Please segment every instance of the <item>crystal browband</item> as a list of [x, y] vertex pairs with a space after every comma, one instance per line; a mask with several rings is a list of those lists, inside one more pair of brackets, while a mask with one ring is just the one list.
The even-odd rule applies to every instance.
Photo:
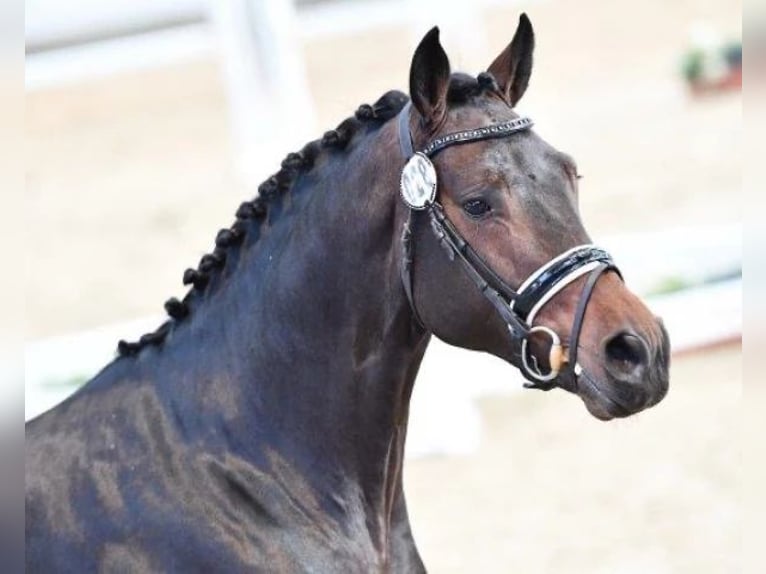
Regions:
[[447, 147], [475, 141], [497, 138], [506, 137], [517, 132], [523, 131], [528, 129], [533, 125], [533, 121], [527, 117], [521, 117], [513, 120], [484, 127], [452, 133], [442, 136], [431, 141], [421, 152], [426, 156], [431, 157], [440, 151]]

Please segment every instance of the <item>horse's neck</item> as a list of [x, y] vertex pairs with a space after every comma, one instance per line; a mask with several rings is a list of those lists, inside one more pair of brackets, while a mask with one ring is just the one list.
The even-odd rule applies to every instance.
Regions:
[[[180, 327], [157, 357], [162, 376], [161, 392], [188, 431], [230, 442], [226, 446], [251, 461], [263, 461], [268, 453], [277, 453], [316, 489], [325, 489], [334, 497], [356, 496], [368, 510], [390, 517], [392, 503], [398, 492], [410, 393], [428, 338], [413, 328], [412, 317], [399, 277], [399, 241], [405, 212], [398, 203], [398, 149], [389, 124], [344, 154], [317, 167], [306, 179], [312, 188], [293, 191], [285, 213], [256, 242], [242, 250], [236, 271], [219, 284], [216, 293], [191, 313], [189, 323]], [[363, 144], [386, 147], [372, 154]]]

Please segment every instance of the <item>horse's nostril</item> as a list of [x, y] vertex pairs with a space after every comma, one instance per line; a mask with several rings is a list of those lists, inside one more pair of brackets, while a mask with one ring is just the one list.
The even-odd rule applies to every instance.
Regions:
[[643, 370], [647, 363], [649, 358], [646, 346], [641, 338], [631, 333], [620, 333], [608, 340], [605, 346], [605, 350], [608, 366], [615, 374], [621, 377], [640, 377]]

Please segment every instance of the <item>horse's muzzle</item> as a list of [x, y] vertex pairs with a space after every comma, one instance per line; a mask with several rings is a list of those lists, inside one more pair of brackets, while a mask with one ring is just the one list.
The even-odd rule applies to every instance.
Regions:
[[658, 343], [652, 345], [649, 341], [653, 339], [631, 331], [622, 331], [606, 339], [602, 345], [603, 377], [597, 377], [586, 369], [578, 377], [577, 386], [578, 392], [591, 413], [596, 417], [604, 420], [627, 417], [655, 405], [663, 399], [668, 392], [670, 344], [668, 334], [661, 321], [658, 321], [658, 336], [652, 338]]

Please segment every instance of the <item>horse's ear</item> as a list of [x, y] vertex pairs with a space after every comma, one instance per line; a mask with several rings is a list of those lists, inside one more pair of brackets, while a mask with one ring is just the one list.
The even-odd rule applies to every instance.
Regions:
[[439, 27], [434, 27], [423, 38], [415, 51], [411, 65], [410, 74], [410, 95], [414, 106], [419, 113], [426, 127], [433, 127], [438, 125], [445, 117], [447, 105], [446, 101], [450, 77], [450, 66], [448, 58], [439, 41]]
[[520, 17], [518, 26], [512, 41], [490, 66], [488, 70], [495, 78], [505, 98], [512, 107], [516, 105], [528, 87], [532, 69], [534, 44], [534, 33], [531, 22], [524, 12]]

